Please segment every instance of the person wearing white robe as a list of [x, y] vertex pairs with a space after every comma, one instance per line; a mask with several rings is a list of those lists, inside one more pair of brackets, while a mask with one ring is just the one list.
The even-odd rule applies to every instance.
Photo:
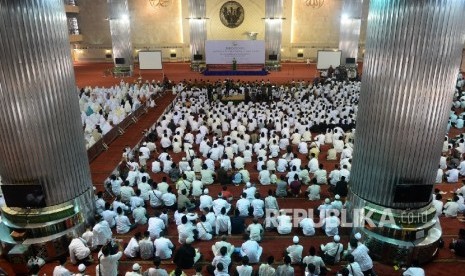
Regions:
[[212, 225], [208, 222], [206, 220], [205, 214], [200, 217], [200, 221], [197, 223], [196, 227], [198, 231], [198, 238], [201, 240], [211, 240], [213, 236], [212, 235], [213, 232]]
[[299, 223], [299, 225], [302, 229], [303, 234], [306, 236], [311, 236], [315, 235], [315, 225], [313, 220], [314, 219], [306, 217], [308, 218], [303, 218]]
[[137, 232], [134, 237], [131, 238], [128, 244], [124, 250], [124, 255], [129, 258], [134, 258], [138, 256], [140, 248], [139, 247], [139, 241], [141, 237], [141, 233], [139, 232]]
[[287, 247], [286, 250], [286, 251], [291, 259], [291, 263], [293, 264], [297, 264], [301, 262], [302, 258], [303, 246], [299, 244], [299, 238], [298, 236], [294, 236], [293, 239], [293, 245]]
[[323, 223], [323, 227], [327, 236], [333, 236], [338, 235], [338, 228], [340, 224], [340, 222], [339, 218], [335, 216], [333, 212], [330, 212], [330, 216], [325, 218]]
[[68, 247], [69, 250], [70, 260], [73, 264], [77, 264], [79, 262], [83, 261], [87, 258], [88, 258], [91, 252], [89, 247], [86, 245], [86, 241], [84, 239], [77, 237], [75, 237], [71, 242]]
[[162, 235], [160, 235], [160, 237], [154, 240], [155, 254], [156, 257], [158, 257], [163, 260], [171, 258], [173, 249], [174, 249], [174, 245], [170, 240], [166, 238]]
[[250, 239], [248, 240], [242, 244], [240, 251], [241, 256], [246, 256], [249, 258], [249, 262], [252, 264], [258, 263], [260, 261], [260, 257], [262, 253], [263, 249], [256, 241]]

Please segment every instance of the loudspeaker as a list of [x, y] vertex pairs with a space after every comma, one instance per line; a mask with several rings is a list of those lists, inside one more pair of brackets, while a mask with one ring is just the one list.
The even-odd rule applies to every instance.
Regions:
[[195, 54], [193, 57], [194, 61], [201, 61], [203, 59], [203, 55], [199, 54]]
[[304, 56], [304, 54], [302, 53], [298, 53], [297, 56], [299, 58], [303, 58]]
[[115, 64], [125, 64], [125, 58], [115, 58]]
[[112, 58], [112, 54], [107, 54], [106, 53], [105, 58], [110, 59]]
[[271, 56], [270, 54], [268, 59], [271, 61], [277, 61], [278, 60], [278, 56], [276, 54], [272, 54]]

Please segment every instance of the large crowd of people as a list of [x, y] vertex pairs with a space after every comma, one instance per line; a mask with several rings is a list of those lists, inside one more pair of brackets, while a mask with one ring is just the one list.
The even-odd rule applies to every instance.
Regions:
[[[80, 237], [75, 237], [69, 247], [72, 262], [76, 264], [95, 265], [98, 275], [117, 275], [119, 258], [135, 259], [133, 267], [126, 275], [186, 275], [184, 269], [196, 268], [197, 275], [293, 275], [297, 265], [306, 275], [325, 275], [332, 270], [328, 267], [343, 262], [342, 269], [335, 268], [342, 275], [377, 275], [361, 233], [352, 233], [346, 246], [341, 241], [341, 221], [338, 216], [344, 208], [350, 176], [360, 82], [341, 82], [330, 79], [319, 83], [294, 82], [288, 85], [275, 85], [265, 81], [249, 83], [228, 80], [214, 83], [183, 82], [173, 86], [173, 90], [178, 96], [171, 108], [146, 134], [144, 139], [135, 149], [127, 148], [123, 151], [121, 164], [106, 183], [107, 190], [96, 193], [96, 222]], [[119, 108], [132, 110], [155, 89], [151, 85], [133, 86], [122, 86], [92, 94], [85, 90], [81, 96], [81, 108], [92, 110], [94, 114], [104, 110], [107, 118]], [[460, 171], [465, 165], [462, 156], [465, 136], [446, 138], [439, 170], [450, 168], [443, 174], [448, 182], [458, 169], [457, 177], [464, 176]], [[442, 192], [435, 191], [437, 215], [455, 216], [465, 210], [463, 203], [465, 187], [456, 192], [450, 202], [440, 206]], [[268, 249], [262, 244], [277, 235], [289, 235], [289, 244], [280, 255], [266, 254], [266, 259], [261, 255]], [[295, 198], [315, 207], [315, 212], [294, 217], [286, 208], [286, 201]], [[301, 238], [315, 235], [327, 236], [332, 240], [325, 244], [301, 244]], [[463, 253], [465, 235], [461, 230], [460, 237], [449, 246], [458, 255]], [[223, 97], [235, 94], [247, 95], [242, 103], [222, 102]], [[240, 246], [233, 245], [228, 237], [232, 235], [243, 236], [244, 240]], [[211, 243], [211, 252], [205, 252], [192, 245], [202, 243]], [[419, 275], [421, 268], [412, 265], [403, 275]], [[162, 264], [163, 260], [171, 260], [176, 268], [169, 273]], [[117, 237], [128, 233], [133, 235], [124, 247]], [[153, 266], [144, 269], [136, 262], [140, 260], [153, 260]], [[116, 95], [132, 95], [133, 102], [123, 99]], [[91, 251], [98, 251], [98, 263], [92, 259]], [[462, 101], [461, 88], [454, 97]], [[88, 125], [92, 114], [83, 120]], [[451, 117], [451, 126], [458, 127]], [[459, 161], [453, 158], [458, 151]], [[64, 269], [60, 264], [56, 270]]]

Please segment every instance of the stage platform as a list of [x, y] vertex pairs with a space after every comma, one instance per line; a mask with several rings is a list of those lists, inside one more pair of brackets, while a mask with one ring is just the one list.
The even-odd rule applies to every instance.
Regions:
[[233, 71], [232, 64], [209, 64], [206, 70], [202, 72], [206, 76], [263, 76], [269, 73], [265, 68], [263, 64], [237, 64], [236, 68], [237, 69]]

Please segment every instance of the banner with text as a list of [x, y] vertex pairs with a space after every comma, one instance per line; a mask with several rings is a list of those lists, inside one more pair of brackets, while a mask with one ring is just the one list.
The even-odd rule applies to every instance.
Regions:
[[265, 64], [265, 42], [258, 40], [208, 40], [205, 45], [206, 53], [206, 64], [232, 64], [234, 59], [236, 60], [237, 64]]

